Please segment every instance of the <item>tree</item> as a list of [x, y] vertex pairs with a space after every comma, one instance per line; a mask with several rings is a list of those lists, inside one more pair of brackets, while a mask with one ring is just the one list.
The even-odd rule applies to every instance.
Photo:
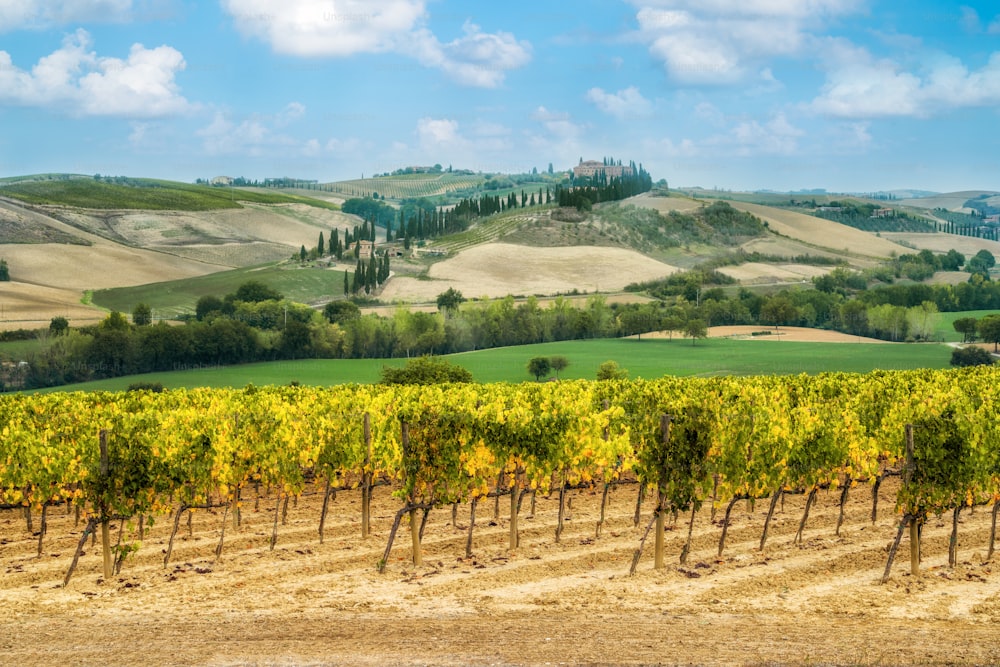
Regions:
[[140, 303], [135, 305], [132, 312], [132, 321], [135, 326], [149, 326], [152, 322], [152, 311], [150, 306], [144, 303]]
[[462, 302], [467, 301], [461, 292], [453, 288], [447, 290], [439, 294], [436, 300], [438, 311], [456, 311]]
[[317, 253], [320, 257], [324, 256], [325, 252], [325, 244], [324, 235], [322, 231], [319, 234], [317, 249]]
[[953, 350], [950, 362], [951, 366], [962, 367], [981, 365], [992, 365], [995, 363], [993, 357], [983, 348], [973, 346], [964, 348], [957, 348]]
[[257, 302], [271, 300], [282, 300], [283, 296], [280, 292], [259, 281], [252, 280], [244, 283], [239, 286], [233, 296], [234, 301], [253, 302]]
[[555, 355], [549, 358], [551, 368], [555, 373], [557, 378], [559, 377], [559, 373], [569, 365], [569, 360], [565, 356], [559, 355]]
[[977, 336], [978, 320], [974, 317], [957, 318], [953, 323], [953, 327], [955, 331], [963, 335], [963, 343], [968, 343], [975, 342]]
[[600, 364], [596, 376], [596, 380], [622, 380], [627, 378], [628, 374], [627, 369], [622, 369], [614, 360], [609, 360]]
[[423, 356], [408, 361], [402, 368], [383, 367], [380, 382], [384, 384], [410, 384], [423, 385], [453, 382], [458, 383], [473, 382], [473, 377], [471, 372], [460, 366], [454, 365], [443, 359], [437, 359], [427, 356]]
[[9, 267], [5, 259], [0, 259], [0, 281], [10, 281], [10, 276]]
[[223, 301], [216, 296], [206, 295], [199, 298], [197, 302], [195, 311], [196, 319], [200, 321], [205, 319], [211, 313], [222, 313], [224, 306]]
[[692, 339], [692, 344], [693, 346], [698, 338], [706, 338], [708, 334], [707, 326], [705, 322], [698, 318], [692, 318], [687, 321], [684, 327], [684, 335]]
[[300, 246], [299, 256], [300, 262], [304, 262], [306, 258], [307, 253], [304, 245]]
[[348, 321], [359, 318], [361, 315], [360, 309], [355, 303], [345, 300], [339, 300], [327, 303], [323, 311], [323, 315], [329, 323], [342, 324]]
[[787, 325], [795, 321], [798, 317], [798, 310], [786, 296], [777, 296], [770, 299], [761, 307], [760, 316], [759, 316], [762, 323], [774, 325], [776, 330], [782, 324]]
[[546, 357], [533, 357], [528, 363], [527, 367], [528, 373], [536, 377], [536, 381], [540, 381], [543, 376], [547, 376], [551, 369], [550, 359]]
[[1000, 344], [1000, 315], [996, 314], [986, 316], [979, 321], [978, 330], [980, 336], [984, 342], [990, 342], [994, 343], [994, 352], [997, 352], [998, 344]]
[[56, 316], [51, 319], [49, 327], [49, 331], [52, 336], [59, 336], [67, 334], [69, 330], [69, 323], [66, 317]]

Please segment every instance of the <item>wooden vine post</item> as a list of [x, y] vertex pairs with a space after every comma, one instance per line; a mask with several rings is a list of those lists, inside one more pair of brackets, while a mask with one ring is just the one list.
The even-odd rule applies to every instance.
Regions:
[[[663, 569], [665, 565], [664, 552], [665, 530], [665, 518], [664, 507], [666, 500], [666, 493], [667, 473], [664, 465], [659, 472], [657, 500], [655, 535], [654, 544], [654, 569]], [[662, 456], [664, 461], [666, 460], [666, 451], [669, 445], [671, 425], [671, 416], [663, 414], [660, 421], [661, 440], [663, 448]]]
[[371, 471], [372, 445], [372, 440], [370, 414], [365, 411], [363, 421], [363, 430], [366, 449], [366, 452], [362, 474], [362, 515], [361, 528], [362, 538], [367, 538], [370, 534], [370, 505], [371, 501], [373, 476]]
[[[101, 536], [103, 560], [103, 574], [106, 582], [112, 578], [112, 555], [110, 541], [110, 520], [106, 494], [102, 494], [98, 510], [101, 526]], [[100, 461], [99, 473], [101, 478], [100, 485], [107, 489], [107, 482], [110, 472], [110, 468], [108, 448], [107, 431], [103, 428], [99, 433]]]
[[[920, 549], [919, 520], [918, 516], [912, 516], [909, 525], [911, 568], [911, 575], [915, 576], [919, 574]], [[906, 424], [906, 458], [902, 482], [904, 487], [910, 483], [915, 472], [914, 437], [912, 424]]]
[[510, 511], [509, 550], [513, 552], [517, 549], [519, 542], [518, 519], [519, 502], [520, 498], [518, 473], [519, 471], [516, 467], [512, 476], [510, 487]]
[[[415, 501], [412, 490], [408, 501], [410, 506], [409, 513], [412, 553], [412, 562], [414, 566], [420, 566], [422, 562], [420, 543], [420, 524], [417, 518], [417, 507]], [[413, 455], [409, 434], [409, 426], [406, 421], [401, 421], [401, 441], [404, 460], [409, 460]]]

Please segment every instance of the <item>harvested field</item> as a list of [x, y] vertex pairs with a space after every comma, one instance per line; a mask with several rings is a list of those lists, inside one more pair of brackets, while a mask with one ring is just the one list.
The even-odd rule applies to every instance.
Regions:
[[835, 267], [825, 266], [794, 264], [773, 264], [749, 262], [736, 266], [729, 266], [718, 269], [719, 273], [729, 276], [746, 285], [779, 282], [790, 282], [809, 283], [813, 277], [824, 275], [829, 272]]
[[106, 316], [106, 312], [98, 308], [81, 304], [79, 291], [13, 282], [0, 282], [0, 330], [47, 328], [52, 318], [58, 315], [66, 318], [76, 325], [98, 322]]
[[678, 211], [684, 213], [697, 210], [709, 204], [689, 197], [675, 196], [666, 197], [654, 196], [649, 193], [645, 193], [623, 200], [621, 205], [632, 205], [640, 207], [651, 208], [661, 213], [667, 213], [671, 211]]
[[951, 234], [939, 233], [923, 233], [885, 232], [881, 235], [887, 239], [918, 250], [926, 249], [939, 253], [945, 253], [949, 250], [953, 249], [963, 254], [968, 259], [984, 248], [995, 255], [1000, 256], [1000, 242]]
[[[883, 340], [857, 336], [835, 331], [801, 327], [780, 326], [776, 329], [772, 327], [763, 327], [759, 325], [740, 325], [738, 326], [729, 326], [711, 327], [708, 332], [709, 337], [720, 337], [744, 339], [778, 341], [782, 340], [798, 342], [865, 343], [890, 343]], [[767, 330], [767, 335], [753, 335]]]
[[830, 249], [839, 252], [846, 252], [867, 257], [887, 258], [893, 253], [902, 254], [908, 251], [904, 248], [888, 240], [848, 226], [792, 211], [742, 202], [727, 202], [736, 209], [749, 212], [767, 222], [771, 231], [806, 243], [814, 247]]
[[582, 246], [541, 248], [501, 243], [492, 243], [473, 247], [434, 265], [429, 270], [429, 280], [410, 278], [394, 278], [389, 283], [380, 298], [390, 301], [427, 301], [451, 287], [461, 291], [466, 298], [501, 297], [508, 295], [550, 295], [577, 290], [591, 292], [620, 290], [630, 283], [663, 277], [675, 272], [677, 268], [651, 259], [637, 252], [620, 248]]
[[[88, 545], [68, 588], [60, 587], [82, 530], [61, 507], [51, 507], [41, 555], [20, 511], [0, 511], [0, 652], [7, 663], [23, 666], [66, 664], [346, 665], [599, 664], [797, 665], [806, 664], [897, 665], [1000, 664], [1000, 572], [985, 560], [990, 511], [963, 512], [958, 538], [958, 566], [947, 568], [950, 521], [932, 519], [924, 528], [921, 574], [909, 575], [905, 540], [888, 584], [878, 585], [898, 520], [892, 509], [896, 485], [891, 479], [881, 487], [878, 519], [871, 522], [871, 488], [861, 484], [850, 492], [844, 527], [836, 534], [839, 492], [820, 492], [799, 546], [793, 543], [806, 498], [788, 495], [773, 519], [765, 549], [758, 549], [768, 501], [735, 505], [723, 555], [718, 555], [722, 511], [713, 518], [707, 505], [695, 516], [692, 552], [685, 566], [677, 562], [687, 530], [683, 520], [666, 534], [667, 567], [654, 571], [650, 545], [634, 578], [626, 575], [643, 530], [633, 527], [636, 486], [613, 487], [601, 537], [594, 536], [602, 497], [599, 489], [573, 490], [561, 542], [553, 539], [558, 510], [557, 498], [539, 498], [532, 518], [528, 498], [521, 512], [521, 547], [509, 552], [506, 499], [494, 520], [492, 502], [479, 504], [471, 558], [464, 557], [470, 507], [459, 506], [457, 528], [447, 508], [431, 512], [423, 541], [423, 566], [413, 567], [405, 523], [382, 576], [374, 571], [399, 502], [380, 489], [373, 505], [373, 537], [360, 539], [358, 492], [340, 492], [333, 503], [322, 545], [318, 539], [319, 495], [303, 496], [279, 528], [276, 549], [268, 550], [276, 499], [245, 497], [242, 526], [235, 528], [230, 514], [221, 559], [213, 559], [223, 520], [221, 511], [196, 511], [190, 531], [184, 520], [168, 566], [162, 564], [172, 519], [160, 518], [118, 576], [102, 581], [100, 549]], [[651, 510], [643, 506], [643, 527]]]

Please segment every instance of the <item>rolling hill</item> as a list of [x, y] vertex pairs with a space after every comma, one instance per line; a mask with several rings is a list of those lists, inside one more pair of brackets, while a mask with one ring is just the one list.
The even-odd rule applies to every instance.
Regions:
[[[0, 180], [0, 257], [9, 261], [13, 282], [0, 284], [1, 327], [44, 327], [54, 315], [69, 316], [76, 324], [101, 319], [106, 312], [89, 304], [84, 296], [102, 289], [101, 304], [126, 311], [131, 302], [158, 300], [156, 307], [169, 316], [192, 311], [197, 295], [224, 283], [199, 279], [212, 275], [274, 263], [316, 243], [319, 233], [353, 226], [361, 221], [339, 211], [331, 202], [311, 199], [309, 190], [281, 193], [265, 189], [215, 188], [141, 179], [97, 181], [90, 177], [63, 178], [47, 176]], [[869, 267], [895, 254], [907, 253], [914, 242], [895, 243], [889, 235], [880, 236], [794, 211], [745, 201], [730, 201], [731, 206], [764, 220], [768, 232], [725, 247], [702, 241], [652, 251], [647, 240], [639, 247], [629, 229], [629, 211], [645, 209], [690, 214], [712, 202], [687, 196], [655, 196], [649, 193], [616, 204], [600, 205], [586, 219], [575, 222], [554, 218], [554, 205], [521, 209], [483, 220], [462, 234], [438, 239], [428, 245], [431, 255], [394, 263], [395, 275], [379, 298], [384, 302], [428, 303], [450, 286], [469, 297], [614, 292], [630, 283], [656, 279], [738, 249], [790, 259], [725, 267], [726, 272], [744, 283], [803, 283], [829, 268], [796, 262], [792, 258], [809, 255], [834, 258], [857, 268]], [[353, 187], [378, 186], [386, 196], [418, 196], [468, 186], [473, 176], [452, 174], [419, 174], [348, 182]], [[309, 302], [310, 289], [331, 297], [341, 282], [309, 278], [288, 283], [298, 299]], [[167, 202], [179, 202], [174, 209], [159, 208]], [[331, 198], [330, 192], [316, 192], [317, 196]]]

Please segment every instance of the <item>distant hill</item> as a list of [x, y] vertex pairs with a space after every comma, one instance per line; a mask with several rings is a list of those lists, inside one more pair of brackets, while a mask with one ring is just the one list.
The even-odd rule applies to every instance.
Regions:
[[931, 209], [936, 209], [940, 208], [955, 212], [968, 213], [973, 210], [966, 205], [970, 200], [983, 199], [991, 206], [1000, 206], [1000, 192], [992, 191], [974, 190], [976, 191], [963, 191], [906, 199], [902, 199], [895, 203], [916, 208]]
[[19, 200], [29, 204], [66, 206], [94, 209], [168, 210], [175, 211], [204, 211], [235, 208], [242, 208], [242, 202], [262, 204], [288, 204], [295, 203], [335, 210], [337, 205], [316, 199], [283, 193], [189, 184], [155, 179], [118, 177], [87, 177], [69, 174], [52, 174], [40, 176], [0, 179], [0, 196]]

